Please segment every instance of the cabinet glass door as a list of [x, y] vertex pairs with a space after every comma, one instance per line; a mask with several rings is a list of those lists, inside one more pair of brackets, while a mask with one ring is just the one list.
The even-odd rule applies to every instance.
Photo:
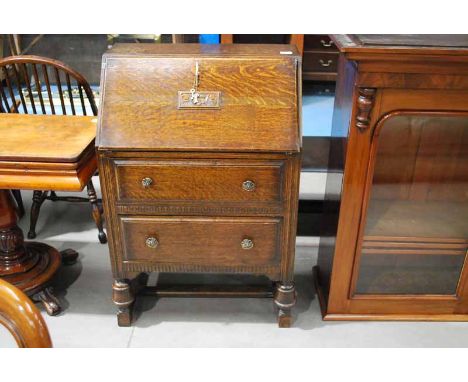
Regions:
[[468, 115], [460, 113], [447, 114], [433, 113], [421, 114], [409, 113], [390, 117], [377, 128], [372, 147], [372, 179], [364, 212], [366, 215], [358, 248], [357, 277], [355, 283], [355, 294], [423, 294], [452, 295], [456, 293], [468, 246]]

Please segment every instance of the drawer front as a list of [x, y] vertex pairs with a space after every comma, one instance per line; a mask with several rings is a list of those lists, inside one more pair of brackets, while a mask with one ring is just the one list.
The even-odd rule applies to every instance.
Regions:
[[304, 48], [307, 52], [307, 50], [313, 50], [334, 51], [338, 51], [338, 50], [334, 43], [328, 35], [304, 35]]
[[115, 161], [118, 196], [118, 200], [125, 202], [150, 200], [167, 201], [260, 201], [279, 202], [282, 198], [282, 187], [284, 162], [280, 161], [270, 162], [242, 162], [231, 160], [192, 161]]
[[121, 217], [120, 222], [124, 245], [124, 262], [141, 262], [152, 265], [159, 264], [165, 265], [204, 266], [221, 267], [228, 268], [272, 266], [279, 265], [280, 259], [279, 240], [281, 233], [281, 219], [269, 218], [223, 218], [165, 217]]
[[304, 52], [303, 67], [303, 71], [328, 72], [336, 72], [339, 55], [340, 54], [334, 53], [308, 52]]

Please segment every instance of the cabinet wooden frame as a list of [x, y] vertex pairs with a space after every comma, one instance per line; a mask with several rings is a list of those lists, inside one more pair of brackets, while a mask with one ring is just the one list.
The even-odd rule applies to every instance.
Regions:
[[335, 40], [342, 50], [339, 67], [339, 75], [333, 125], [350, 131], [337, 151], [343, 155], [343, 177], [340, 200], [327, 194], [328, 203], [332, 206], [330, 216], [336, 227], [336, 232], [322, 238], [319, 253], [318, 266], [315, 270], [315, 279], [324, 320], [395, 320], [468, 321], [468, 267], [462, 267], [455, 294], [356, 294], [356, 286], [373, 175], [379, 134], [386, 121], [399, 116], [429, 116], [436, 117], [457, 116], [468, 117], [468, 53], [451, 55], [446, 51], [438, 51], [434, 48], [430, 55], [424, 55], [421, 50], [408, 48], [407, 53], [393, 53], [381, 48], [361, 50], [352, 47], [348, 50], [343, 36], [334, 36]]
[[[118, 308], [118, 325], [131, 326], [134, 301], [139, 293], [161, 296], [203, 296], [273, 297], [278, 311], [279, 327], [290, 327], [292, 320], [291, 312], [296, 300], [293, 274], [299, 186], [301, 147], [300, 104], [301, 97], [300, 70], [300, 57], [295, 47], [288, 45], [219, 44], [215, 45], [181, 44], [158, 44], [142, 46], [121, 44], [104, 55], [101, 91], [101, 110], [97, 137], [98, 159], [104, 207], [107, 216], [111, 262], [114, 277], [113, 299]], [[151, 272], [252, 274], [268, 276], [271, 281], [263, 290], [244, 285], [238, 290], [228, 285], [205, 285], [167, 288], [146, 286], [145, 277]], [[207, 92], [220, 94], [219, 108], [200, 107], [198, 98]], [[189, 107], [179, 108], [178, 95], [188, 93], [193, 83], [196, 97], [184, 99]]]
[[[281, 247], [279, 252], [283, 254], [280, 267], [271, 273], [272, 281], [292, 280], [294, 272], [293, 267], [294, 250], [295, 244], [291, 237], [295, 237], [296, 217], [290, 217], [287, 211], [291, 208], [297, 210], [298, 199], [294, 192], [298, 190], [298, 182], [295, 178], [295, 173], [300, 167], [300, 155], [296, 154], [286, 156], [277, 154], [263, 155], [264, 159], [259, 159], [259, 155], [240, 155], [243, 159], [240, 163], [246, 163], [246, 159], [250, 159], [249, 163], [264, 163], [268, 160], [276, 160], [271, 163], [277, 163], [279, 159], [284, 159], [284, 179], [281, 186], [283, 202], [279, 204], [275, 203], [268, 207], [264, 207], [256, 202], [250, 206], [243, 202], [229, 204], [223, 209], [218, 208], [219, 203], [201, 203], [197, 201], [188, 201], [184, 203], [177, 201], [170, 203], [164, 202], [166, 208], [162, 210], [157, 210], [154, 203], [134, 203], [123, 201], [118, 202], [118, 188], [115, 163], [122, 159], [134, 161], [140, 161], [142, 156], [146, 159], [156, 160], [160, 158], [174, 157], [173, 153], [160, 153], [156, 156], [152, 153], [139, 153], [137, 158], [134, 153], [127, 152], [128, 156], [122, 156], [126, 154], [121, 152], [117, 155], [110, 153], [99, 153], [99, 172], [106, 175], [101, 177], [102, 192], [109, 196], [104, 199], [104, 210], [109, 219], [116, 219], [120, 216], [138, 216], [153, 215], [157, 212], [159, 216], [205, 216], [210, 207], [209, 216], [249, 217], [262, 216], [281, 217], [282, 227], [293, 227], [289, 229], [281, 229]], [[110, 225], [107, 232], [112, 238], [110, 244], [113, 255], [112, 260], [113, 271], [116, 278], [135, 278], [135, 273], [122, 267], [124, 257], [123, 252], [124, 244], [121, 240], [123, 236], [120, 225]], [[195, 153], [185, 158], [185, 160], [195, 162], [194, 157], [202, 161], [203, 156]], [[206, 266], [203, 272], [218, 272], [219, 268]], [[239, 155], [231, 155], [227, 154], [226, 158], [239, 157]], [[231, 270], [225, 269], [230, 272], [238, 272], [235, 268]], [[258, 273], [252, 268], [249, 273]], [[219, 159], [219, 154], [213, 154]], [[156, 266], [153, 271], [159, 271]], [[184, 272], [181, 267], [178, 272]], [[183, 154], [178, 157], [183, 159]], [[115, 201], [110, 203], [109, 199]]]

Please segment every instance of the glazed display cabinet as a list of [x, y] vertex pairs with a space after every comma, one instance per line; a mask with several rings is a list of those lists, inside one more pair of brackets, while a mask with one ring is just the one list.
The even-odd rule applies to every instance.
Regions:
[[465, 265], [468, 245], [468, 36], [366, 35], [339, 35], [332, 37], [341, 53], [333, 123], [333, 134], [343, 137], [330, 149], [330, 160], [338, 163], [343, 172], [330, 175], [327, 180], [326, 215], [323, 223], [318, 264], [315, 277], [324, 318], [330, 320], [468, 320], [468, 269]]

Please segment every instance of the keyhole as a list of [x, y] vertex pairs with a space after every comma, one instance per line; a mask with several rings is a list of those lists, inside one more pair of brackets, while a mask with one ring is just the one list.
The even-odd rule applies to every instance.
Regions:
[[199, 95], [199, 93], [194, 91], [192, 91], [191, 99], [193, 103], [194, 104], [198, 104], [199, 100], [198, 101]]

